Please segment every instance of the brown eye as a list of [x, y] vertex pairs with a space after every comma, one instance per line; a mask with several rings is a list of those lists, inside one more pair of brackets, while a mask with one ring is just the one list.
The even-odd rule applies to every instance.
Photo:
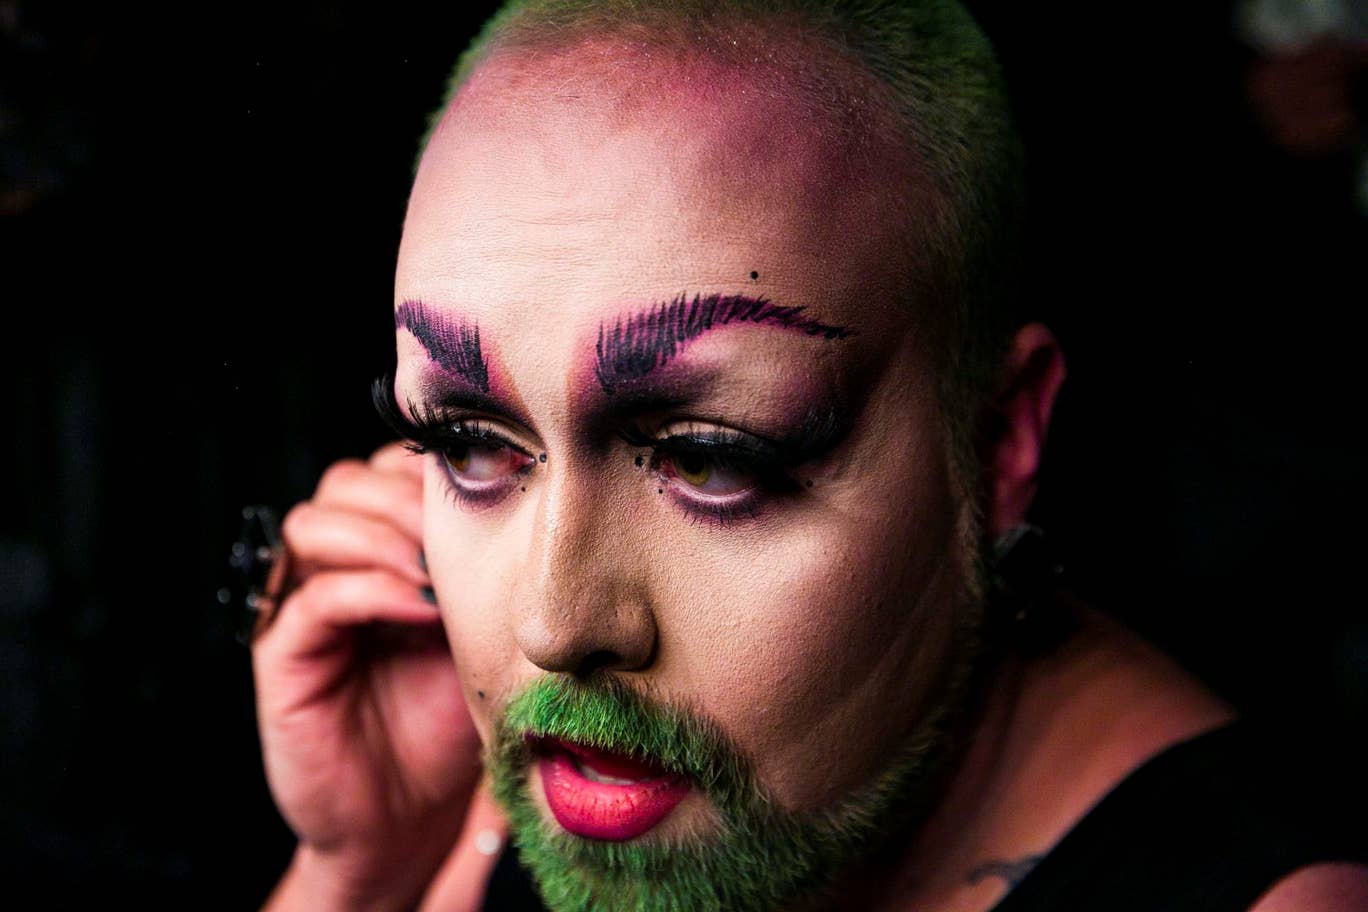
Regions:
[[452, 472], [462, 480], [477, 484], [493, 482], [519, 471], [531, 463], [531, 458], [507, 446], [467, 443], [454, 443], [447, 448], [444, 457]]
[[668, 474], [696, 493], [717, 497], [726, 497], [746, 490], [754, 486], [755, 480], [752, 473], [724, 464], [718, 459], [700, 453], [682, 453], [668, 456], [662, 460]]
[[712, 473], [707, 459], [700, 454], [689, 454], [677, 458], [674, 463], [678, 476], [689, 484], [696, 486], [702, 486], [708, 482]]
[[447, 464], [456, 472], [465, 472], [468, 468], [470, 460], [470, 449], [469, 445], [463, 444], [449, 450], [446, 455]]

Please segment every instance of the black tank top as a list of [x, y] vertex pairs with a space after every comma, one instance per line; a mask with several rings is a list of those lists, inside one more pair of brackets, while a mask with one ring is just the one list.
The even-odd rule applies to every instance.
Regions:
[[992, 912], [1035, 912], [1039, 910], [1107, 910], [1111, 912], [1246, 912], [1277, 880], [1303, 866], [1327, 861], [1368, 861], [1363, 820], [1345, 790], [1352, 780], [1332, 772], [1340, 763], [1306, 741], [1262, 732], [1246, 722], [1235, 722], [1162, 751], [1119, 784], [1082, 819]]
[[[1247, 722], [1236, 722], [1173, 746], [1149, 760], [1105, 796], [990, 912], [1060, 912], [1066, 910], [1121, 912], [1243, 912], [1284, 875], [1310, 864], [1332, 861], [1368, 862], [1368, 832], [1361, 803], [1357, 808], [1343, 789], [1350, 779], [1328, 773], [1340, 760], [1299, 738], [1263, 733]], [[540, 912], [543, 908], [511, 848], [502, 857], [490, 882], [485, 908], [494, 912]]]

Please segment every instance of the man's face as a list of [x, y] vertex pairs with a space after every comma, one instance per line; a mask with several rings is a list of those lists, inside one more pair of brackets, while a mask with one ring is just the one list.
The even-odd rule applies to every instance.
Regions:
[[[464, 436], [426, 462], [424, 546], [454, 657], [481, 737], [492, 746], [509, 702], [536, 682], [604, 679], [706, 722], [747, 765], [754, 784], [778, 810], [804, 817], [834, 808], [878, 775], [947, 699], [945, 676], [966, 660], [958, 646], [964, 610], [963, 504], [955, 502], [922, 329], [907, 309], [906, 197], [884, 189], [911, 167], [867, 130], [865, 111], [823, 116], [784, 99], [784, 70], [636, 61], [621, 53], [620, 75], [579, 83], [563, 76], [512, 83], [494, 63], [477, 74], [430, 143], [410, 199], [396, 277], [397, 402], [432, 409]], [[703, 782], [651, 785], [651, 755], [624, 765], [565, 741], [531, 741], [520, 787], [546, 829], [576, 839], [643, 844], [705, 843], [727, 825]]]

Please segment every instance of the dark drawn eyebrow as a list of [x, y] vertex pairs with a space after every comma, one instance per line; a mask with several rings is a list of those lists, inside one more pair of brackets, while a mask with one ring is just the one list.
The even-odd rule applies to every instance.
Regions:
[[596, 352], [595, 374], [605, 393], [613, 394], [620, 383], [641, 378], [666, 364], [685, 345], [713, 328], [743, 322], [799, 331], [829, 340], [842, 339], [855, 334], [854, 330], [821, 322], [804, 315], [804, 306], [779, 306], [765, 299], [739, 295], [694, 295], [691, 301], [682, 293], [672, 299], [630, 316], [617, 318], [610, 330], [606, 322], [600, 322]]
[[465, 323], [440, 313], [434, 313], [416, 299], [402, 301], [394, 314], [395, 329], [407, 329], [423, 346], [431, 360], [445, 371], [458, 375], [480, 392], [489, 393], [488, 364], [482, 353], [478, 326], [473, 323]]

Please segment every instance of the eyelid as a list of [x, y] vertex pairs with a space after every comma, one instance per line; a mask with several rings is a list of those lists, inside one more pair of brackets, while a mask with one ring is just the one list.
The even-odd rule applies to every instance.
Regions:
[[413, 430], [415, 437], [411, 438], [428, 449], [455, 441], [491, 447], [505, 447], [536, 461], [532, 451], [496, 427], [487, 416], [437, 408], [428, 408]]
[[[475, 409], [434, 404], [426, 401], [416, 402], [411, 398], [406, 399], [406, 407], [401, 407], [397, 400], [392, 375], [387, 373], [372, 381], [372, 402], [381, 419], [400, 437], [407, 441], [406, 448], [417, 453], [428, 452], [434, 443], [454, 439], [496, 441], [530, 457], [535, 447], [525, 446], [517, 441], [513, 435], [493, 429], [503, 424], [503, 419]], [[451, 429], [463, 422], [482, 426], [486, 432], [478, 436], [454, 433]]]
[[[757, 458], [765, 458], [777, 455], [771, 442], [759, 436], [723, 427], [716, 427], [701, 431], [664, 434], [659, 430], [653, 433], [641, 424], [630, 424], [618, 430], [618, 436], [632, 446], [651, 447], [666, 446], [681, 449], [689, 448], [690, 443], [696, 445], [696, 449], [705, 453], [720, 453], [728, 451], [752, 455]], [[690, 423], [691, 428], [698, 423]]]
[[[772, 437], [721, 426], [704, 433], [661, 436], [658, 428], [654, 434], [641, 424], [631, 425], [619, 431], [618, 435], [631, 445], [655, 447], [667, 444], [676, 445], [692, 440], [700, 442], [700, 446], [713, 446], [713, 454], [730, 451], [776, 468], [792, 469], [826, 457], [846, 438], [854, 424], [850, 414], [835, 407], [815, 406], [809, 410], [795, 426], [781, 436]], [[687, 422], [693, 425], [703, 424], [697, 418]]]
[[483, 417], [477, 416], [464, 417], [454, 416], [444, 422], [445, 428], [438, 432], [452, 438], [478, 444], [496, 444], [516, 451], [530, 458], [535, 458], [529, 449], [496, 430]]
[[762, 492], [781, 494], [799, 490], [799, 484], [787, 474], [784, 448], [756, 435], [725, 428], [717, 428], [706, 433], [680, 434], [665, 436], [653, 435], [637, 424], [620, 429], [619, 436], [631, 445], [651, 448], [651, 468], [660, 473], [662, 461], [684, 455], [697, 455], [709, 460], [724, 470], [737, 472], [748, 477], [754, 481], [746, 490], [758, 495]]

